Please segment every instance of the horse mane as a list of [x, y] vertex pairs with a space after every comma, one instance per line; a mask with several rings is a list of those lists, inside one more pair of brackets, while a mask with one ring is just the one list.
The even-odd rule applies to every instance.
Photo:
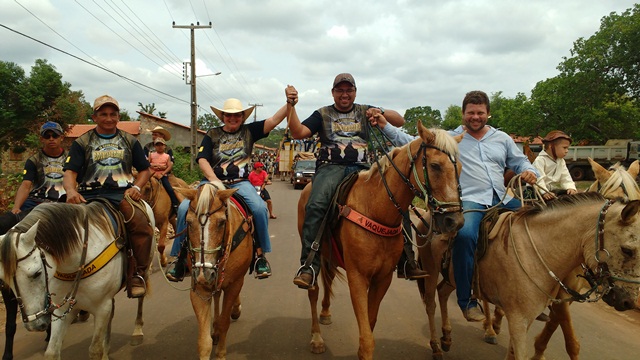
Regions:
[[[459, 150], [457, 141], [445, 130], [437, 128], [428, 129], [434, 134], [435, 138], [433, 142], [434, 146], [442, 150], [448, 154], [454, 159], [458, 158]], [[402, 151], [406, 152], [406, 148], [410, 146], [414, 142], [423, 141], [421, 137], [417, 136], [415, 139], [401, 147], [394, 147], [388, 154], [388, 156], [382, 156], [378, 163], [374, 163], [369, 170], [363, 171], [366, 175], [365, 178], [367, 182], [370, 179], [372, 175], [378, 173], [379, 171], [384, 174], [389, 166], [389, 158], [393, 159], [396, 154]]]
[[208, 184], [203, 184], [199, 190], [198, 201], [196, 205], [195, 213], [198, 215], [205, 214], [209, 211], [211, 203], [216, 200], [216, 186]]
[[619, 188], [625, 188], [628, 199], [624, 200], [640, 200], [640, 188], [633, 177], [627, 172], [625, 167], [619, 163], [616, 163], [609, 168], [611, 175], [607, 181], [603, 184], [601, 184], [600, 190], [597, 189], [598, 181], [594, 182], [589, 189], [589, 191], [598, 191], [606, 197], [610, 193]]
[[102, 205], [98, 203], [91, 203], [79, 206], [75, 205], [60, 203], [45, 203], [34, 208], [12, 231], [23, 233], [27, 231], [39, 221], [35, 241], [38, 246], [50, 254], [56, 261], [61, 260], [82, 246], [84, 240], [79, 230], [83, 228], [85, 216], [89, 218], [93, 225], [97, 226], [103, 231], [108, 232], [110, 225], [104, 214]]
[[530, 217], [541, 213], [569, 207], [573, 207], [594, 202], [599, 202], [603, 203], [606, 199], [602, 194], [595, 192], [583, 192], [578, 194], [560, 196], [556, 199], [545, 204], [540, 203], [530, 206], [524, 207], [515, 213], [520, 217]]

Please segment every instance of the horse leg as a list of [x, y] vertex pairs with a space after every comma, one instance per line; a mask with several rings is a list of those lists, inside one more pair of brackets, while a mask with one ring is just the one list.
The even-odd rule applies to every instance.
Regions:
[[451, 294], [455, 288], [450, 284], [443, 281], [438, 287], [438, 298], [440, 307], [442, 322], [442, 336], [440, 340], [441, 342], [442, 348], [446, 353], [450, 350], [452, 343], [452, 328], [448, 312], [448, 300]]
[[347, 275], [351, 300], [358, 325], [359, 331], [359, 342], [358, 357], [360, 360], [367, 359], [373, 359], [373, 352], [375, 345], [370, 323], [368, 305], [369, 304], [368, 289], [370, 285], [370, 281], [360, 274], [357, 274], [355, 269], [347, 270]]
[[168, 220], [164, 220], [160, 226], [159, 231], [159, 235], [157, 241], [157, 250], [160, 256], [160, 264], [163, 268], [167, 266], [167, 258], [165, 254], [166, 241], [167, 237], [168, 225]]
[[219, 335], [217, 331], [216, 333], [216, 324], [220, 316], [220, 298], [221, 294], [220, 292], [216, 292], [213, 296], [213, 306], [214, 310], [213, 315], [213, 320], [211, 328], [211, 334], [213, 345], [217, 345], [219, 341]]
[[335, 277], [335, 272], [329, 271], [323, 272], [323, 284], [324, 288], [322, 304], [322, 309], [320, 314], [319, 319], [320, 324], [326, 325], [330, 325], [332, 323], [330, 307], [331, 303], [331, 288], [333, 281]]
[[73, 319], [76, 315], [76, 312], [71, 312], [73, 313], [68, 314], [65, 318], [58, 321], [52, 321], [51, 326], [51, 336], [46, 349], [44, 356], [45, 359], [50, 360], [61, 360], [61, 354], [62, 344], [67, 331]]
[[[109, 333], [111, 328], [111, 324], [114, 313], [115, 303], [114, 299], [111, 299], [97, 307], [94, 313], [94, 329], [91, 344], [89, 348], [89, 358], [96, 360], [108, 360], [109, 342]], [[78, 311], [74, 311], [69, 314], [74, 319]]]
[[231, 319], [236, 320], [241, 316], [241, 303], [240, 296], [238, 295], [232, 308], [231, 313]]
[[544, 354], [551, 337], [559, 325], [561, 326], [564, 336], [565, 342], [565, 347], [570, 359], [574, 360], [578, 358], [580, 347], [573, 328], [569, 310], [570, 303], [563, 302], [559, 304], [551, 304], [550, 321], [546, 323], [540, 334], [535, 337], [534, 347], [536, 352], [532, 358], [534, 360], [544, 360], [545, 358]]
[[216, 359], [221, 360], [226, 359], [226, 337], [231, 321], [231, 312], [236, 302], [236, 300], [239, 296], [244, 281], [244, 277], [241, 277], [239, 281], [227, 287], [224, 291], [224, 296], [222, 306], [222, 310], [219, 317], [215, 322], [215, 331], [219, 336], [219, 340], [216, 347]]
[[436, 323], [435, 318], [436, 303], [435, 296], [437, 284], [437, 274], [435, 277], [428, 269], [430, 276], [424, 279], [418, 279], [419, 286], [419, 290], [422, 290], [421, 293], [422, 300], [427, 314], [429, 323], [430, 341], [429, 343], [432, 350], [432, 358], [435, 360], [439, 360], [443, 359], [443, 352], [440, 346], [440, 343], [437, 337]]
[[512, 314], [513, 315], [507, 317], [510, 337], [509, 350], [505, 358], [508, 359], [525, 360], [526, 352], [526, 337], [527, 331], [532, 321], [521, 316]]
[[5, 338], [5, 346], [2, 360], [13, 360], [13, 346], [15, 334], [17, 330], [17, 323], [16, 325], [18, 304], [14, 294], [8, 286], [2, 288], [2, 295], [6, 309]]
[[489, 344], [497, 345], [497, 336], [493, 326], [493, 321], [489, 303], [485, 300], [483, 300], [483, 308], [485, 316], [485, 320], [483, 322], [483, 327], [485, 331], [484, 336], [484, 341]]
[[492, 324], [493, 329], [496, 335], [500, 334], [502, 321], [504, 317], [504, 312], [502, 308], [498, 306], [496, 306], [494, 312], [494, 318]]
[[144, 297], [140, 297], [142, 298], [138, 298], [138, 303], [137, 312], [134, 329], [130, 342], [130, 346], [136, 346], [142, 344], [144, 339], [143, 328], [144, 323], [143, 314]]
[[[371, 332], [374, 330], [381, 302], [385, 295], [391, 283], [393, 276], [393, 271], [388, 274], [390, 275], [382, 276], [375, 281], [370, 282], [370, 286], [368, 292], [368, 315]], [[394, 268], [395, 270], [395, 263]]]
[[[198, 338], [198, 351], [200, 360], [209, 360], [212, 349], [211, 326], [211, 299], [202, 299], [193, 289], [190, 293], [190, 298], [198, 324], [199, 331]], [[197, 285], [195, 290], [202, 292], [201, 287]]]
[[[320, 326], [317, 309], [317, 304], [319, 296], [319, 286], [317, 285], [308, 290], [308, 295], [310, 306], [312, 323], [311, 330], [312, 338], [311, 336], [310, 348], [311, 352], [317, 354], [324, 353], [326, 349], [325, 348], [325, 344], [321, 334]], [[325, 288], [325, 294], [330, 290]]]

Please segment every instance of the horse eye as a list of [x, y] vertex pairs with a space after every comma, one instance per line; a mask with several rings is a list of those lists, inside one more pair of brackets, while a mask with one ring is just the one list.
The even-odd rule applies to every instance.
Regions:
[[431, 163], [430, 166], [433, 171], [442, 171], [442, 168], [440, 164], [436, 163]]
[[625, 246], [621, 246], [621, 251], [627, 260], [635, 259], [636, 255], [636, 250]]
[[36, 279], [41, 276], [42, 272], [42, 270], [39, 270], [37, 271], [33, 274], [31, 275], [31, 279], [35, 280]]

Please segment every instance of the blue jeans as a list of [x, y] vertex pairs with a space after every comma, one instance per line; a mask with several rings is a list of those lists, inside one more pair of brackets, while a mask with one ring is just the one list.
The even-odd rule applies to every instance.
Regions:
[[[471, 298], [473, 273], [474, 271], [474, 257], [478, 241], [480, 224], [485, 212], [473, 211], [468, 210], [487, 210], [490, 206], [468, 201], [462, 201], [464, 211], [464, 226], [458, 231], [453, 243], [452, 254], [452, 258], [458, 306], [463, 310], [477, 306], [477, 301]], [[502, 204], [500, 207], [512, 210], [518, 210], [521, 206], [520, 200], [512, 199], [506, 205]], [[499, 203], [498, 196], [494, 194], [493, 204]]]
[[[253, 223], [255, 227], [255, 235], [264, 254], [265, 253], [271, 252], [271, 247], [270, 238], [268, 230], [268, 210], [265, 203], [248, 180], [239, 182], [228, 187], [238, 189], [237, 193], [243, 198], [253, 213]], [[186, 216], [189, 206], [189, 200], [185, 199], [178, 207], [177, 218], [176, 233], [181, 234], [174, 239], [171, 251], [170, 256], [178, 256], [182, 244], [186, 237]]]

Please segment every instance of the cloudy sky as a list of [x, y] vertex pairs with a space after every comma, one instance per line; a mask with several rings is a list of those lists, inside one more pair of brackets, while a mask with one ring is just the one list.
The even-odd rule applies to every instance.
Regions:
[[478, 89], [491, 93], [502, 91], [504, 96], [513, 97], [520, 91], [528, 95], [537, 82], [557, 75], [556, 67], [568, 53], [576, 39], [593, 35], [599, 28], [601, 18], [613, 12], [620, 13], [633, 6], [634, 1], [624, 0], [462, 0], [440, 1], [412, 0], [354, 0], [341, 2], [315, 0], [0, 0], [0, 60], [16, 62], [28, 73], [37, 58], [47, 59], [75, 90], [82, 90], [88, 102], [105, 93], [116, 97], [124, 109], [135, 115], [139, 103], [155, 103], [157, 110], [167, 112], [167, 119], [186, 125], [190, 123], [190, 88], [182, 78], [183, 62], [190, 60], [190, 32], [171, 25], [212, 24], [212, 28], [195, 30], [197, 76], [220, 73], [196, 78], [199, 114], [210, 113], [209, 105], [221, 106], [225, 98], [237, 97], [245, 104], [263, 104], [256, 109], [259, 120], [270, 116], [285, 102], [284, 89], [287, 84], [294, 85], [300, 93], [298, 115], [304, 119], [319, 107], [333, 103], [330, 92], [334, 76], [341, 72], [352, 72], [358, 85], [357, 102], [403, 111], [414, 106], [430, 106], [444, 114], [450, 104], [459, 105], [466, 91]]

